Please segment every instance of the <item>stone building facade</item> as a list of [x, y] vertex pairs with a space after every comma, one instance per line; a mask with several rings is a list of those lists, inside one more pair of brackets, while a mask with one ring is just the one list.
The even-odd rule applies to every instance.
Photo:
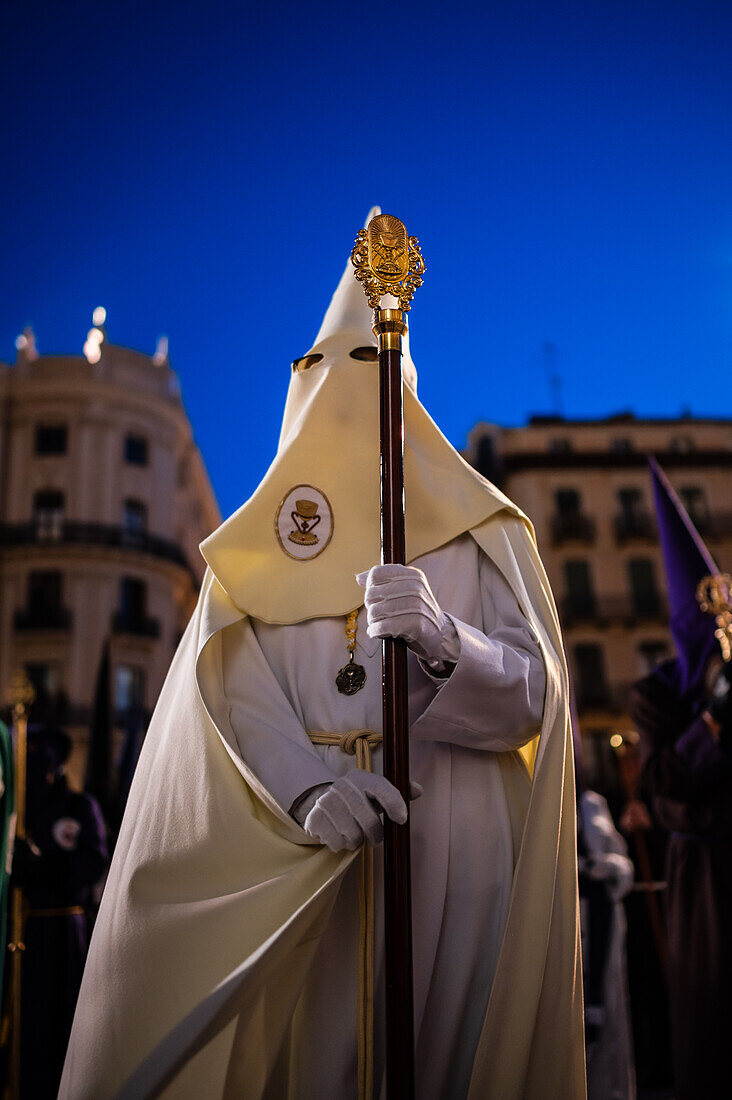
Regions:
[[153, 357], [108, 343], [101, 328], [93, 329], [82, 356], [38, 355], [30, 331], [19, 339], [15, 365], [0, 364], [0, 685], [6, 685], [14, 669], [24, 665], [38, 693], [31, 717], [62, 722], [74, 735], [75, 747], [69, 769], [73, 782], [81, 780], [97, 672], [104, 643], [109, 640], [116, 726], [120, 731], [132, 706], [151, 712], [179, 639], [194, 606], [204, 566], [197, 544], [221, 521], [218, 507], [181, 400], [179, 385], [163, 346]]
[[481, 422], [470, 432], [465, 458], [499, 486], [530, 516], [560, 611], [569, 666], [590, 770], [602, 781], [613, 774], [608, 734], [631, 728], [625, 705], [630, 684], [673, 650], [668, 630], [664, 574], [655, 521], [647, 454], [652, 452], [666, 473], [722, 570], [732, 570], [732, 419], [648, 420], [627, 413], [596, 420], [572, 421], [557, 416], [532, 418], [525, 427], [507, 428]]

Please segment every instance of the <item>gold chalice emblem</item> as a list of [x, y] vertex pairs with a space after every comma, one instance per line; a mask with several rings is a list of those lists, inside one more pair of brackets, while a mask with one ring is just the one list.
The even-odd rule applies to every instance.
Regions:
[[298, 545], [309, 546], [317, 544], [319, 540], [318, 536], [312, 531], [320, 522], [321, 518], [318, 514], [318, 503], [306, 499], [296, 500], [296, 509], [290, 513], [295, 527], [288, 535], [288, 540]]
[[399, 278], [401, 271], [401, 262], [406, 250], [401, 245], [400, 234], [381, 231], [378, 236], [378, 240], [374, 247], [374, 252], [379, 261], [375, 266], [379, 275]]

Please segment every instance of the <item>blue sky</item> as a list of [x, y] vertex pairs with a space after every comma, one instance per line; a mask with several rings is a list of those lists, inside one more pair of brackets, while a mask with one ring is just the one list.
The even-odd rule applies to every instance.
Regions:
[[411, 313], [412, 345], [423, 401], [456, 447], [479, 418], [512, 425], [552, 406], [541, 345], [555, 342], [567, 416], [592, 416], [629, 408], [643, 415], [732, 414], [729, 368], [732, 340], [732, 4], [710, 0], [552, 2], [355, 4], [91, 3], [40, 4], [29, 0], [2, 5], [2, 273], [0, 289], [0, 360], [13, 361], [15, 334], [32, 323], [41, 352], [80, 352], [94, 305], [107, 307], [109, 340], [152, 352], [158, 333], [166, 332], [188, 412], [225, 515], [252, 492], [274, 453], [291, 361], [310, 346], [362, 219], [373, 202], [403, 218], [422, 243], [429, 271]]

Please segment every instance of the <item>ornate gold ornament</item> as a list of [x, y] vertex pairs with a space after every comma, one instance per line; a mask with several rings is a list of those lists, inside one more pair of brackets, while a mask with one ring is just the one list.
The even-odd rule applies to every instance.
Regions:
[[325, 550], [331, 540], [334, 528], [334, 519], [329, 500], [322, 491], [311, 485], [301, 484], [290, 489], [280, 503], [276, 511], [274, 525], [276, 537], [281, 548], [289, 557], [299, 561], [312, 560]]
[[351, 256], [356, 278], [363, 286], [368, 298], [369, 305], [374, 309], [379, 309], [381, 297], [388, 294], [398, 299], [400, 310], [409, 311], [415, 290], [422, 285], [425, 263], [416, 237], [408, 236], [404, 224], [393, 215], [381, 214], [372, 218], [367, 227], [358, 232]]
[[24, 669], [20, 668], [13, 675], [5, 690], [5, 702], [11, 708], [16, 719], [24, 716], [33, 704], [36, 694], [32, 684]]
[[719, 642], [723, 658], [726, 663], [732, 660], [732, 575], [728, 573], [708, 575], [699, 582], [696, 592], [696, 598], [702, 611], [715, 616], [716, 625], [715, 636]]
[[349, 696], [356, 693], [362, 689], [366, 681], [367, 677], [364, 667], [354, 661], [354, 653], [356, 641], [358, 608], [347, 615], [346, 623], [347, 648], [350, 655], [348, 663], [339, 670], [335, 681], [338, 691], [342, 694]]

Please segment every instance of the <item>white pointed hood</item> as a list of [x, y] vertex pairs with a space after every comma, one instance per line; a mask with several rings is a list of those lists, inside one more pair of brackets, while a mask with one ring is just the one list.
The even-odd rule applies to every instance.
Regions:
[[[255, 494], [201, 544], [201, 553], [233, 602], [251, 616], [273, 623], [290, 623], [310, 618], [344, 614], [361, 605], [363, 593], [354, 576], [380, 561], [379, 374], [371, 311], [349, 260], [311, 350], [295, 362], [287, 397], [277, 455]], [[410, 561], [476, 526], [501, 508], [522, 515], [500, 492], [463, 461], [431, 419], [416, 397], [416, 374], [406, 339], [403, 354], [405, 438], [405, 485], [407, 553]], [[381, 210], [375, 206], [366, 222]]]

